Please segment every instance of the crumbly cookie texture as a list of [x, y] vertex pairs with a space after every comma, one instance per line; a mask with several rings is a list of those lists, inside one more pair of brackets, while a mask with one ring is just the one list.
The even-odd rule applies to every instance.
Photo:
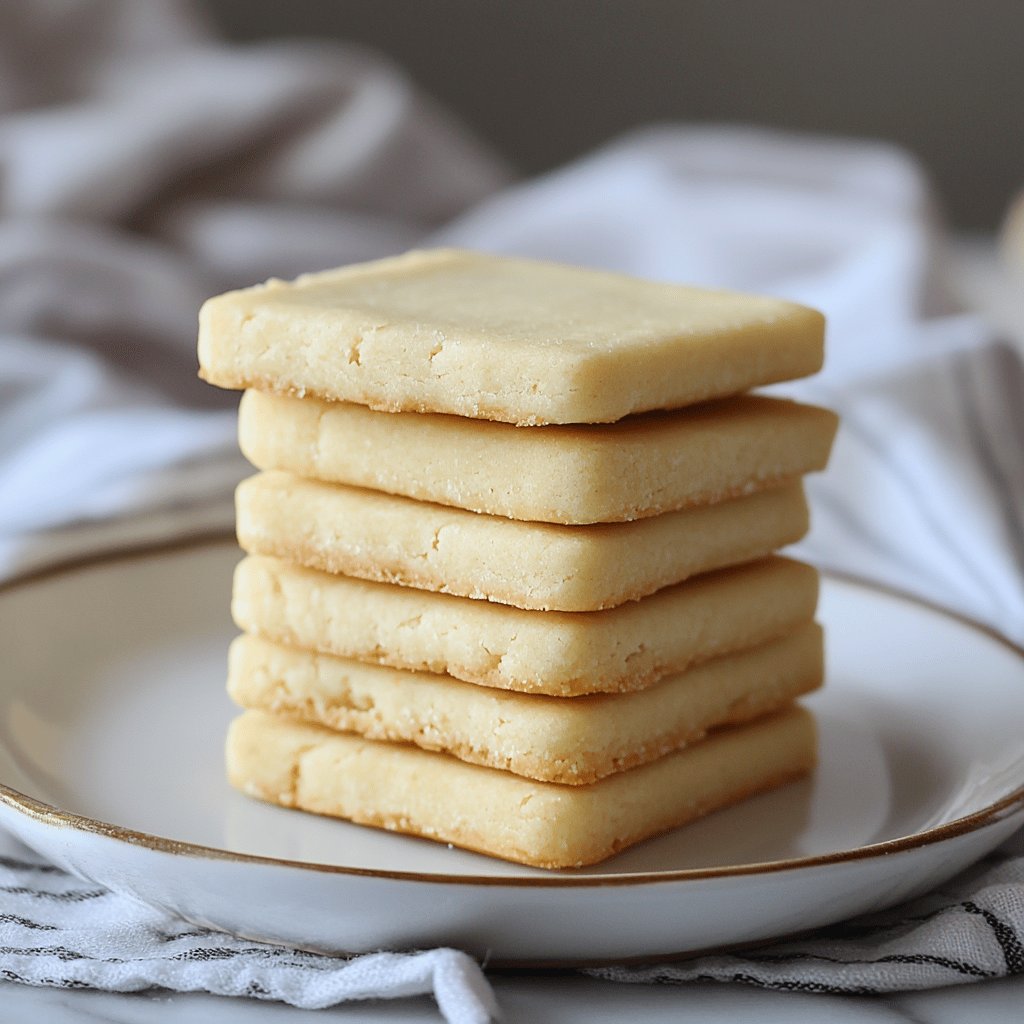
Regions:
[[781, 399], [745, 395], [674, 412], [635, 417], [610, 425], [523, 428], [450, 416], [379, 413], [355, 404], [291, 398], [250, 391], [243, 396], [239, 413], [239, 439], [243, 453], [257, 468], [287, 470], [304, 477], [353, 485], [509, 518], [568, 524], [627, 521], [750, 494], [825, 468], [838, 424], [832, 411]]
[[243, 630], [280, 643], [392, 667], [443, 674], [487, 686], [563, 696], [640, 689], [700, 661], [753, 646], [782, 635], [814, 617], [819, 579], [814, 568], [791, 559], [773, 557], [704, 575], [612, 609], [592, 612], [540, 612], [319, 572], [262, 556], [247, 556], [236, 569], [232, 607], [236, 624]]
[[582, 697], [555, 697], [498, 690], [442, 676], [397, 670], [291, 648], [246, 635], [237, 638], [230, 650], [228, 692], [241, 707], [309, 722], [377, 740], [408, 743], [454, 755], [461, 760], [540, 780], [579, 786], [648, 762], [701, 738], [712, 728], [741, 723], [777, 710], [821, 685], [823, 670], [822, 631], [816, 623], [807, 623], [787, 636], [750, 650], [714, 659], [640, 692]]
[[580, 787], [530, 780], [406, 745], [382, 743], [248, 710], [231, 725], [227, 744], [228, 778], [237, 789], [266, 801], [444, 842], [520, 863], [545, 868], [567, 868], [596, 863], [648, 837], [673, 829], [702, 815], [805, 774], [815, 763], [814, 719], [802, 708], [793, 708], [751, 723], [717, 731], [702, 742], [644, 765]]
[[323, 571], [540, 610], [587, 611], [613, 607], [645, 596], [696, 574], [762, 557], [804, 536], [808, 525], [808, 509], [799, 483], [746, 497], [629, 523], [569, 526], [517, 521], [351, 487], [307, 480], [285, 472], [269, 471], [242, 482], [236, 493], [238, 539], [243, 549]]
[[387, 411], [436, 412], [522, 424], [611, 422], [636, 412], [681, 406], [816, 372], [822, 363], [824, 322], [820, 313], [783, 300], [649, 282], [613, 273], [449, 249], [411, 252], [398, 257], [303, 276], [292, 282], [276, 281], [210, 298], [201, 309], [198, 351], [203, 378], [228, 388], [252, 388], [359, 403]]

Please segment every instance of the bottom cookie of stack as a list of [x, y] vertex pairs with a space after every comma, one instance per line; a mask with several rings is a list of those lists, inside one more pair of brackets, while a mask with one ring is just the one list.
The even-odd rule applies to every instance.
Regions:
[[231, 724], [227, 745], [228, 777], [234, 787], [265, 801], [452, 844], [489, 855], [541, 868], [570, 868], [596, 863], [642, 840], [670, 830], [711, 812], [809, 773], [817, 759], [814, 720], [804, 708], [793, 707], [752, 722], [715, 731], [705, 739], [639, 767], [616, 773], [588, 785], [566, 785], [529, 779], [409, 745], [375, 741], [256, 711], [247, 711]]

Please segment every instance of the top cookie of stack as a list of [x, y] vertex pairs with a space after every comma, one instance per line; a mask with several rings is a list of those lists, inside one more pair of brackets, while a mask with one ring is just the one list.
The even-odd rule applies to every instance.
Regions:
[[224, 388], [247, 388], [361, 404], [383, 411], [433, 412], [526, 425], [613, 422], [631, 414], [680, 407], [817, 372], [823, 359], [823, 316], [813, 310], [782, 300], [648, 282], [616, 274], [452, 250], [433, 250], [299, 277], [293, 284], [278, 280], [211, 299], [201, 311], [199, 353], [202, 377]]
[[[646, 282], [610, 273], [441, 249], [267, 284], [210, 299], [200, 314], [201, 376], [220, 386], [249, 389], [240, 411], [241, 448], [262, 473], [238, 489], [239, 539], [250, 555], [236, 577], [233, 613], [245, 632], [232, 655], [231, 694], [251, 711], [236, 723], [228, 747], [233, 782], [265, 799], [416, 833], [544, 867], [584, 863], [806, 770], [813, 759], [813, 733], [789, 704], [821, 681], [820, 636], [812, 626], [817, 576], [809, 567], [767, 555], [804, 534], [808, 515], [799, 480], [827, 462], [837, 420], [829, 411], [778, 399], [740, 394], [753, 387], [814, 373], [822, 362], [823, 318], [812, 310], [785, 301]], [[432, 778], [429, 794], [388, 788], [410, 750], [402, 743], [442, 752], [409, 762], [413, 778]], [[294, 772], [293, 760], [315, 749], [322, 763], [373, 774], [359, 794], [341, 784], [338, 767]], [[349, 761], [348, 738], [322, 726], [372, 737], [364, 769]], [[474, 799], [445, 809], [433, 798], [447, 787], [472, 787]], [[641, 791], [652, 804], [627, 825], [619, 813]], [[726, 685], [702, 683], [691, 667], [709, 659]], [[709, 729], [732, 725], [728, 740], [697, 742]], [[533, 795], [550, 816], [530, 824]], [[489, 697], [495, 690], [518, 691], [515, 704]]]

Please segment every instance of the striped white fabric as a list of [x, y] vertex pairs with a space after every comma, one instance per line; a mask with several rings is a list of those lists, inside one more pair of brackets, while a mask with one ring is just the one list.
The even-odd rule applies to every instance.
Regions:
[[0, 834], [0, 980], [69, 989], [88, 988], [119, 992], [164, 989], [281, 1001], [301, 1008], [316, 1009], [357, 1000], [433, 995], [444, 1018], [452, 1024], [485, 1024], [496, 1011], [493, 995], [480, 967], [466, 953], [446, 948], [404, 953], [383, 952], [348, 960], [255, 943], [196, 926], [65, 873]]
[[1024, 837], [1019, 837], [937, 891], [895, 908], [824, 929], [807, 938], [726, 955], [700, 957], [683, 963], [641, 967], [609, 967], [586, 972], [617, 982], [681, 984], [692, 981], [740, 982], [772, 990], [841, 994], [875, 994], [908, 991], [973, 982], [1024, 973]]

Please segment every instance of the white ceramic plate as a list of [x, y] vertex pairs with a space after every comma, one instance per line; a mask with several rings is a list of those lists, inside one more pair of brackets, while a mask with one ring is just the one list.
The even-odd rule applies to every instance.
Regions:
[[633, 849], [593, 869], [554, 873], [525, 868], [423, 841], [258, 804], [228, 789], [221, 768], [222, 736], [232, 711], [223, 691], [231, 568], [239, 556], [231, 543], [218, 542], [103, 561], [9, 586], [0, 595], [0, 822], [31, 846], [73, 871], [199, 922], [254, 937], [340, 952], [452, 944], [505, 963], [565, 963], [668, 955], [788, 934], [891, 904], [937, 884], [996, 845], [1024, 821], [1024, 663], [1019, 652], [979, 629], [906, 599], [848, 582], [827, 580], [820, 612], [828, 630], [829, 674], [827, 689], [811, 701], [821, 726], [822, 764], [814, 779], [760, 797]]

